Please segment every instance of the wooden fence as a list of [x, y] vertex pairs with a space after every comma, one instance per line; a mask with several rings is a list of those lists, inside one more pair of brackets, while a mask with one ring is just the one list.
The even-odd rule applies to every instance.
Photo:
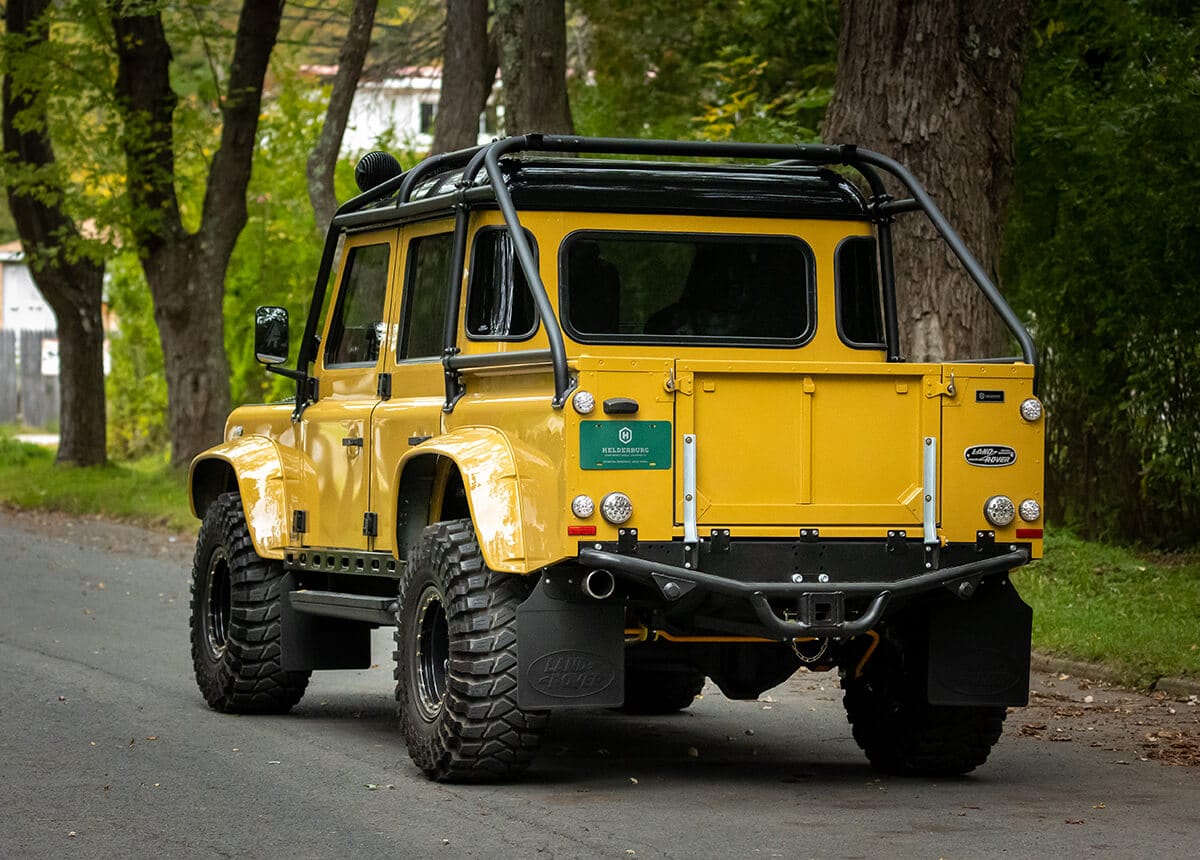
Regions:
[[49, 428], [58, 422], [59, 415], [58, 342], [55, 331], [20, 331], [0, 330], [0, 423], [20, 423], [33, 428]]

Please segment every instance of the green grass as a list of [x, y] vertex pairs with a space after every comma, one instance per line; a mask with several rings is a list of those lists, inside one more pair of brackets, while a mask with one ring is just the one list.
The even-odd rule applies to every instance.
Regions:
[[1018, 572], [1013, 578], [1020, 593], [1034, 608], [1034, 644], [1037, 649], [1076, 659], [1102, 662], [1115, 671], [1122, 682], [1146, 687], [1162, 676], [1187, 676], [1200, 679], [1200, 554], [1147, 554], [1078, 539], [1068, 532], [1050, 530], [1044, 559]]
[[162, 458], [153, 458], [127, 463], [85, 468], [56, 464], [53, 450], [17, 441], [10, 436], [11, 428], [5, 428], [8, 432], [0, 431], [0, 502], [25, 508], [59, 511], [83, 515], [97, 515], [153, 527], [192, 531], [197, 525], [189, 510], [185, 475], [174, 472]]

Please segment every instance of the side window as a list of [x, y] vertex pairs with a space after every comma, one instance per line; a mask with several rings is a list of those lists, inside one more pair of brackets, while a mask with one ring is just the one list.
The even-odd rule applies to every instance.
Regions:
[[383, 315], [388, 279], [390, 251], [389, 245], [385, 243], [350, 248], [325, 347], [324, 361], [327, 367], [343, 365], [374, 363], [378, 358], [383, 329]]
[[872, 237], [860, 236], [846, 238], [838, 246], [835, 259], [838, 330], [841, 337], [847, 344], [856, 347], [885, 348], [881, 304], [881, 291], [877, 267], [876, 240]]
[[403, 320], [403, 330], [398, 353], [398, 360], [441, 356], [444, 346], [444, 330], [453, 234], [443, 233], [413, 239], [409, 244]]
[[[472, 253], [466, 315], [466, 330], [469, 338], [485, 340], [525, 340], [533, 334], [537, 321], [536, 309], [523, 272], [517, 259], [511, 236], [506, 228], [484, 228], [476, 236]], [[537, 252], [533, 237], [526, 231], [526, 238]]]

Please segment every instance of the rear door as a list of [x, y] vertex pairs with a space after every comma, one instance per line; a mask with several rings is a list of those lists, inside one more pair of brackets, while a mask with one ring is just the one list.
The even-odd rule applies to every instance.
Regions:
[[843, 364], [812, 362], [680, 360], [676, 362], [676, 519], [683, 522], [685, 490], [684, 436], [695, 437], [697, 523], [702, 526], [920, 526], [923, 515], [924, 437], [938, 435], [941, 408], [936, 393], [941, 366], [910, 364]]

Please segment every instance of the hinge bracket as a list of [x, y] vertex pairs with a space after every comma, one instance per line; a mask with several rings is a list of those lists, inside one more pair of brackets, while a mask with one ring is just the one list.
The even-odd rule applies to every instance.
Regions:
[[299, 534], [307, 533], [307, 511], [298, 509], [293, 511], [292, 532]]
[[363, 516], [363, 523], [362, 534], [367, 537], [376, 537], [378, 529], [378, 516], [376, 512], [365, 512]]
[[392, 373], [381, 373], [378, 375], [377, 388], [377, 397], [381, 400], [390, 400], [392, 392]]

